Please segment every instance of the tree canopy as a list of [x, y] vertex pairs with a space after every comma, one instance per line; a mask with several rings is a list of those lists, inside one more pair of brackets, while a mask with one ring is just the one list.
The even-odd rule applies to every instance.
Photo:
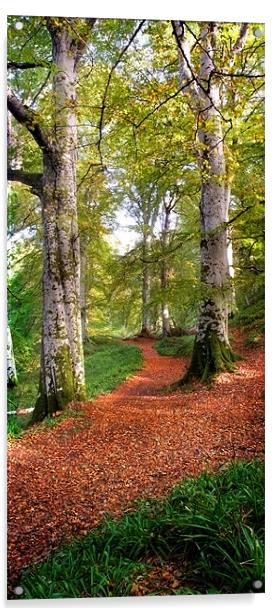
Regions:
[[[66, 305], [76, 301], [81, 314], [83, 340], [97, 332], [129, 337], [144, 330], [157, 335], [200, 327], [198, 317], [200, 305], [215, 297], [214, 283], [203, 273], [211, 262], [211, 255], [203, 252], [204, 243], [225, 243], [233, 257], [218, 287], [224, 289], [229, 316], [263, 301], [264, 271], [264, 35], [262, 24], [180, 22], [163, 20], [54, 18], [11, 16], [8, 21], [8, 175], [9, 185], [8, 204], [9, 264], [8, 283], [9, 318], [17, 362], [21, 361], [27, 347], [38, 347], [46, 316], [42, 309], [41, 284], [45, 284], [45, 252], [53, 241], [54, 226], [49, 236], [49, 207], [55, 202], [54, 224], [59, 230], [57, 243], [63, 235], [75, 246], [71, 254], [69, 243], [64, 251], [67, 265], [58, 266]], [[209, 199], [216, 203], [212, 191], [225, 191], [225, 214], [208, 228], [202, 217], [209, 217]], [[69, 253], [79, 282], [67, 299], [63, 279], [64, 267], [68, 268]], [[58, 170], [63, 159], [67, 172], [61, 170], [59, 194], [53, 177], [51, 190], [46, 186], [47, 157]], [[73, 56], [71, 81], [64, 78], [62, 35], [68, 52], [68, 64]], [[71, 198], [76, 199], [76, 230], [72, 231], [72, 208], [66, 195], [72, 178]], [[75, 171], [70, 170], [66, 161], [70, 155]]]

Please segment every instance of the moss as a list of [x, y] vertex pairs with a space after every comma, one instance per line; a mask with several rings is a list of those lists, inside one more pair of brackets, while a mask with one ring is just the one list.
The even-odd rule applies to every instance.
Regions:
[[196, 337], [194, 345], [191, 363], [187, 373], [183, 380], [183, 384], [195, 377], [198, 378], [205, 382], [217, 373], [224, 371], [233, 371], [235, 367], [234, 364], [236, 357], [231, 348], [227, 343], [219, 339], [215, 331], [208, 329], [204, 339], [200, 341]]
[[85, 394], [85, 388], [78, 387], [78, 391], [75, 391], [73, 373], [69, 345], [64, 345], [58, 348], [55, 358], [55, 366], [47, 376], [50, 383], [47, 393], [45, 389], [45, 380], [42, 373], [40, 377], [39, 391], [35, 407], [32, 416], [32, 424], [41, 421], [47, 416], [52, 416], [57, 410], [61, 410], [65, 408], [69, 402], [75, 399], [81, 400]]

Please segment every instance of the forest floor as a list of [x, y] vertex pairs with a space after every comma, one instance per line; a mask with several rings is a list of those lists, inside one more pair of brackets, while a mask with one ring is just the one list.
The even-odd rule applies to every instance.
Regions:
[[223, 373], [210, 385], [199, 384], [189, 392], [166, 392], [161, 388], [181, 378], [189, 359], [159, 356], [153, 347], [153, 340], [140, 338], [132, 342], [138, 345], [144, 356], [144, 368], [109, 394], [102, 395], [92, 401], [74, 404], [74, 409], [80, 409], [80, 416], [70, 417], [53, 427], [42, 430], [33, 429], [21, 438], [8, 444], [8, 574], [10, 592], [23, 568], [46, 557], [49, 552], [63, 542], [86, 534], [99, 524], [105, 513], [119, 514], [134, 509], [134, 499], [164, 495], [183, 478], [200, 474], [204, 470], [214, 471], [225, 462], [243, 459], [263, 458], [264, 444], [264, 352], [263, 345], [245, 348], [239, 335], [235, 348], [243, 357], [237, 364], [236, 373]]

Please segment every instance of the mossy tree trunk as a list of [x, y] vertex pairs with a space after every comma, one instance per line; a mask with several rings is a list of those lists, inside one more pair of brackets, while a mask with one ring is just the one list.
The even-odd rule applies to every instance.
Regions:
[[231, 289], [228, 256], [228, 214], [230, 190], [225, 158], [220, 95], [220, 82], [212, 77], [214, 67], [214, 56], [217, 46], [217, 25], [213, 22], [204, 25], [201, 35], [200, 67], [195, 81], [192, 75], [188, 43], [184, 34], [184, 25], [180, 22], [174, 22], [174, 30], [178, 48], [181, 80], [193, 80], [188, 89], [184, 88], [184, 95], [189, 94], [192, 108], [197, 118], [198, 156], [198, 163], [201, 175], [200, 225], [201, 233], [200, 249], [201, 263], [201, 278], [203, 293], [203, 300], [200, 307], [198, 322], [198, 330], [196, 335], [191, 364], [187, 374], [182, 381], [186, 381], [194, 377], [206, 380], [212, 375], [223, 370], [229, 370], [233, 368], [234, 357], [228, 338], [228, 315]]
[[8, 105], [15, 118], [28, 129], [41, 149], [43, 156], [43, 193], [42, 197], [44, 266], [43, 271], [43, 326], [39, 391], [32, 418], [33, 422], [39, 421], [59, 409], [63, 409], [70, 401], [85, 399], [85, 382], [81, 324], [80, 293], [80, 252], [77, 216], [76, 179], [77, 126], [76, 107], [76, 73], [79, 59], [85, 48], [85, 42], [95, 21], [94, 19], [56, 18], [46, 18], [46, 24], [52, 40], [53, 81], [52, 93], [53, 125], [51, 133], [44, 131], [39, 124], [38, 117], [31, 109], [21, 103], [13, 93], [8, 93]]
[[[150, 268], [149, 262], [148, 262], [151, 243], [151, 234], [149, 230], [145, 229], [143, 233], [142, 260], [143, 258], [142, 275], [142, 321], [141, 336], [149, 336], [151, 331], [151, 320], [149, 307], [151, 287]], [[147, 226], [146, 222], [144, 226]]]
[[48, 26], [52, 39], [54, 72], [53, 83], [54, 128], [55, 140], [52, 155], [44, 154], [43, 199], [44, 258], [43, 311], [43, 334], [42, 365], [39, 396], [33, 414], [34, 421], [63, 407], [70, 401], [84, 399], [85, 395], [85, 383], [81, 320], [80, 291], [80, 256], [79, 235], [77, 218], [76, 181], [77, 121], [76, 116], [76, 72], [79, 50], [70, 30], [61, 22], [49, 19]]

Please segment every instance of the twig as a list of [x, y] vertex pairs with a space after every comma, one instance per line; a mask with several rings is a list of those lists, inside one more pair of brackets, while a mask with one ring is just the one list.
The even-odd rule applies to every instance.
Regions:
[[124, 55], [139, 32], [144, 24], [146, 20], [142, 20], [137, 27], [130, 38], [128, 42], [125, 46], [120, 53], [118, 58], [111, 68], [105, 88], [103, 97], [102, 101], [100, 117], [99, 124], [99, 138], [97, 144], [99, 152], [100, 158], [101, 163], [103, 164], [102, 158], [101, 147], [102, 133], [103, 129], [104, 115], [106, 106], [106, 102], [109, 88], [113, 74], [113, 73], [121, 61]]
[[30, 104], [30, 107], [32, 107], [35, 103], [37, 99], [43, 90], [46, 86], [49, 78], [51, 74], [51, 68], [48, 72], [46, 77], [44, 81]]
[[162, 101], [153, 109], [137, 124], [135, 124], [135, 128], [137, 129], [152, 115], [161, 107], [168, 102], [168, 101], [173, 99], [181, 92], [193, 82], [193, 79], [192, 79], [182, 86], [173, 94], [168, 97], [164, 100]]

